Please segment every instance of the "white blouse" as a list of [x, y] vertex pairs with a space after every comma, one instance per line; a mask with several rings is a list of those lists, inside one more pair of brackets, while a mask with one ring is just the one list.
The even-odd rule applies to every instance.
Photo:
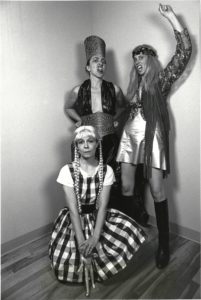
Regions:
[[[69, 169], [69, 165], [66, 165], [62, 167], [59, 173], [58, 177], [56, 181], [61, 184], [65, 186], [72, 187], [74, 186], [74, 183], [72, 178], [71, 173]], [[107, 169], [104, 180], [103, 185], [106, 186], [111, 185], [115, 182], [115, 178], [113, 170], [109, 165], [107, 165]], [[88, 176], [88, 174], [81, 168], [80, 167], [80, 171], [83, 177], [93, 177], [96, 173], [98, 170], [99, 166], [97, 166], [94, 172], [94, 175], [92, 176]]]

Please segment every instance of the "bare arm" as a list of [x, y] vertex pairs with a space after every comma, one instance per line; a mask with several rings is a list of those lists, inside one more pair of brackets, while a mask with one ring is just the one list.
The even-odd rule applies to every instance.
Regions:
[[170, 5], [160, 5], [159, 8], [160, 14], [167, 18], [174, 30], [175, 37], [177, 42], [176, 51], [170, 61], [164, 69], [164, 70], [159, 73], [159, 77], [162, 91], [164, 95], [169, 93], [170, 89], [172, 85], [181, 75], [185, 69], [189, 61], [192, 51], [192, 47], [190, 37], [187, 29], [182, 26], [177, 17], [172, 9]]
[[111, 187], [111, 185], [107, 185], [109, 186], [103, 186], [103, 190], [101, 191], [99, 203], [99, 207], [97, 216], [96, 223], [93, 236], [86, 240], [81, 247], [86, 257], [90, 255], [94, 247], [96, 247], [97, 244], [100, 238], [101, 233], [104, 223], [107, 209], [108, 201], [109, 203], [109, 198]]
[[180, 32], [182, 32], [184, 28], [183, 26], [178, 19], [171, 6], [169, 5], [164, 5], [160, 4], [159, 7], [159, 11], [161, 14], [163, 16], [168, 20], [173, 28], [174, 29]]
[[107, 186], [103, 186], [103, 190], [101, 191], [99, 203], [99, 207], [97, 217], [96, 224], [94, 232], [94, 236], [97, 240], [98, 241], [100, 237], [100, 236], [103, 226], [105, 220], [106, 212], [109, 200], [110, 193], [111, 187], [111, 185]]
[[82, 229], [81, 221], [79, 213], [78, 214], [77, 202], [75, 194], [73, 187], [63, 186], [65, 194], [67, 205], [70, 211], [70, 215], [73, 226], [75, 233], [76, 238], [79, 246], [85, 241], [84, 235]]
[[72, 120], [76, 122], [80, 122], [81, 121], [81, 117], [78, 114], [74, 108], [74, 105], [76, 101], [79, 89], [80, 86], [77, 86], [73, 88], [71, 92], [68, 100], [65, 105], [65, 109], [64, 107], [65, 112]]
[[182, 49], [183, 51], [187, 50], [185, 51], [191, 50], [192, 47], [190, 38], [186, 28], [182, 25], [170, 5], [161, 5], [160, 3], [159, 8], [159, 10], [162, 16], [164, 16], [170, 23], [175, 33], [177, 41], [179, 45]]

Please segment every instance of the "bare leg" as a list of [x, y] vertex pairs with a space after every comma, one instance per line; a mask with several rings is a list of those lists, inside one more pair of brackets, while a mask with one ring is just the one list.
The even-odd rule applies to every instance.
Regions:
[[159, 169], [153, 168], [152, 169], [152, 176], [149, 180], [150, 188], [152, 196], [155, 202], [160, 202], [164, 200], [165, 200], [165, 191], [164, 186], [163, 171]]
[[134, 191], [135, 179], [136, 165], [135, 165], [128, 163], [121, 163], [121, 171], [122, 189], [122, 194], [125, 196], [132, 196]]

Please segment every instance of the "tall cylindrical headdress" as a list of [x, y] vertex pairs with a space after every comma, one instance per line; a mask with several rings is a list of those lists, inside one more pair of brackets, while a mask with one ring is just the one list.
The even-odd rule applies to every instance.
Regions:
[[92, 56], [99, 55], [103, 56], [105, 59], [105, 55], [106, 45], [104, 41], [104, 40], [97, 36], [92, 35], [92, 36], [87, 37], [84, 42], [86, 55], [87, 62], [89, 61]]

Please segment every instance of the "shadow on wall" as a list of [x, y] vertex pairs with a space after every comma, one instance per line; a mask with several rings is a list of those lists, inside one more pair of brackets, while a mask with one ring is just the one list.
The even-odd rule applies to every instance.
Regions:
[[113, 82], [115, 84], [119, 85], [119, 81], [118, 72], [116, 67], [115, 54], [113, 50], [108, 50], [106, 54], [107, 69], [106, 70], [106, 80]]
[[[56, 146], [55, 154], [59, 161], [59, 166], [57, 170], [50, 176], [45, 185], [44, 189], [47, 196], [46, 199], [48, 199], [49, 215], [53, 217], [53, 221], [57, 217], [59, 210], [66, 206], [65, 195], [62, 186], [56, 182], [60, 169], [66, 164], [72, 162], [71, 155], [71, 149], [72, 135], [75, 129], [74, 123], [68, 116], [65, 111], [65, 107], [70, 97], [71, 90], [77, 85], [78, 85], [82, 82], [87, 78], [85, 70], [84, 57], [84, 51], [82, 51], [81, 43], [76, 45], [77, 57], [77, 63], [75, 69], [76, 77], [80, 78], [76, 84], [69, 90], [65, 93], [64, 97], [64, 101], [63, 112], [67, 119], [66, 122], [67, 126], [66, 127], [66, 139], [60, 141]], [[68, 73], [68, 67], [67, 70]]]
[[78, 77], [78, 82], [74, 85], [78, 85], [80, 84], [85, 80], [88, 78], [88, 74], [85, 70], [86, 63], [87, 63], [85, 55], [84, 42], [81, 42], [76, 45], [77, 61], [77, 63], [75, 67], [75, 74], [77, 79]]
[[60, 169], [66, 164], [70, 162], [69, 154], [71, 141], [70, 143], [67, 139], [64, 139], [59, 142], [56, 146], [55, 151], [55, 155], [59, 158], [58, 169], [51, 175], [49, 177], [46, 182], [44, 186], [44, 192], [46, 196], [45, 198], [47, 202], [47, 216], [51, 216], [52, 220], [53, 221], [54, 221], [58, 214], [60, 209], [62, 209], [65, 205], [66, 207], [65, 195], [61, 184], [57, 183], [56, 180], [58, 176]]
[[[170, 132], [170, 136], [169, 140], [170, 142], [170, 171], [171, 173], [167, 180], [167, 194], [170, 199], [170, 203], [171, 203], [170, 209], [172, 217], [176, 220], [178, 220], [176, 202], [174, 201], [176, 192], [180, 188], [178, 175], [179, 173], [177, 161], [176, 157], [178, 155], [175, 150], [176, 136], [177, 138], [176, 129], [176, 122], [174, 116], [174, 111], [171, 110], [171, 106], [169, 104], [170, 127], [171, 125]], [[189, 62], [185, 70], [181, 76], [174, 84], [172, 87], [171, 92], [169, 96], [168, 103], [170, 100], [172, 95], [180, 88], [182, 88], [183, 83], [187, 80], [189, 76], [192, 71], [195, 64], [197, 53], [197, 46], [196, 41], [193, 35], [190, 34], [191, 38], [192, 46], [192, 54]]]

